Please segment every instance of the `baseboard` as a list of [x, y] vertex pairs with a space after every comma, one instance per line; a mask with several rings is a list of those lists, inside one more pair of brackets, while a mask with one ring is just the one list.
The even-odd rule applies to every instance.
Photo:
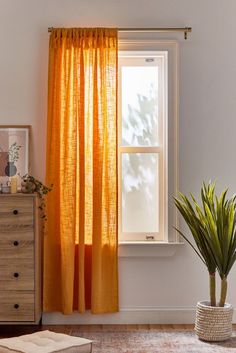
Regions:
[[[121, 308], [119, 313], [112, 314], [94, 315], [90, 314], [90, 311], [83, 314], [75, 313], [71, 315], [64, 315], [60, 313], [56, 312], [52, 313], [43, 313], [43, 324], [48, 325], [57, 325], [63, 324], [67, 325], [108, 324], [193, 324], [195, 319], [195, 308], [189, 307], [133, 307], [131, 308]], [[234, 310], [233, 323], [236, 323], [236, 310]]]
[[56, 312], [52, 313], [43, 313], [43, 324], [49, 325], [62, 324], [74, 325], [83, 324], [190, 324], [194, 323], [195, 315], [195, 308], [187, 308], [145, 307], [133, 307], [131, 308], [121, 308], [119, 313], [98, 315], [93, 315], [88, 312], [83, 314], [75, 313], [71, 315], [64, 315], [60, 313]]

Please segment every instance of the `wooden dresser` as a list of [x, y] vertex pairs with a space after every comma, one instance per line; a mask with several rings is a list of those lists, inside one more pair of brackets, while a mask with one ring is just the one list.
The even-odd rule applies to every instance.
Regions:
[[39, 223], [39, 219], [38, 198], [36, 194], [0, 194], [0, 324], [36, 324], [40, 322], [42, 310], [41, 279], [41, 246], [42, 238]]

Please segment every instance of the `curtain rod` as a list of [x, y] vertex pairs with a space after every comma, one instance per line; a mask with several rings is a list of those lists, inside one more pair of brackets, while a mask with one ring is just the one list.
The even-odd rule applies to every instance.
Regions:
[[[189, 32], [192, 32], [192, 29], [193, 28], [185, 26], [187, 27], [171, 28], [172, 27], [168, 28], [119, 28], [118, 31], [121, 32], [158, 32], [162, 33], [173, 32], [183, 32], [184, 34], [184, 38], [187, 39], [187, 36]], [[55, 28], [53, 27], [49, 27], [48, 30], [48, 32], [53, 32], [51, 31]]]

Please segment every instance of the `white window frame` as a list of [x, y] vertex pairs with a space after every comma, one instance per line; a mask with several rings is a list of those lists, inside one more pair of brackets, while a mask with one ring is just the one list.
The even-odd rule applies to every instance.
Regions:
[[[165, 93], [168, 100], [167, 110], [164, 114], [165, 118], [163, 122], [165, 124], [164, 129], [166, 132], [163, 143], [165, 151], [160, 161], [163, 167], [162, 179], [163, 190], [160, 202], [164, 204], [164, 208], [159, 208], [164, 213], [160, 214], [160, 229], [159, 234], [143, 233], [138, 234], [142, 237], [137, 237], [137, 233], [121, 233], [122, 219], [122, 191], [121, 187], [122, 179], [121, 160], [120, 155], [125, 152], [138, 152], [142, 153], [149, 152], [160, 152], [160, 147], [140, 147], [120, 146], [121, 136], [121, 129], [122, 119], [119, 111], [118, 136], [119, 145], [118, 158], [118, 163], [119, 181], [118, 185], [119, 195], [119, 228], [119, 244], [144, 244], [148, 245], [153, 244], [174, 244], [179, 242], [179, 238], [177, 233], [173, 227], [178, 225], [177, 211], [174, 207], [173, 198], [177, 193], [178, 181], [178, 70], [178, 43], [174, 41], [146, 40], [119, 40], [119, 54], [131, 55], [137, 52], [143, 52], [144, 56], [147, 51], [156, 55], [157, 52], [168, 53], [168, 67], [165, 68], [168, 82], [165, 86], [168, 87], [168, 92]], [[154, 235], [155, 240], [146, 240], [146, 235]], [[126, 236], [123, 238], [121, 234]], [[131, 240], [135, 238], [136, 240]]]

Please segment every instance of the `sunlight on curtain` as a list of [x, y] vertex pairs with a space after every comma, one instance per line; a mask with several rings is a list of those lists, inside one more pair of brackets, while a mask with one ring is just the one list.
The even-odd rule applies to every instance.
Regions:
[[90, 307], [93, 313], [113, 312], [118, 310], [117, 257], [117, 69], [117, 29], [89, 28], [79, 29], [54, 29], [50, 35], [49, 56], [48, 126], [47, 137], [47, 167], [46, 178], [48, 185], [53, 184], [53, 191], [48, 195], [47, 206], [47, 219], [44, 252], [44, 311], [61, 311], [68, 314], [75, 310], [83, 312]]

